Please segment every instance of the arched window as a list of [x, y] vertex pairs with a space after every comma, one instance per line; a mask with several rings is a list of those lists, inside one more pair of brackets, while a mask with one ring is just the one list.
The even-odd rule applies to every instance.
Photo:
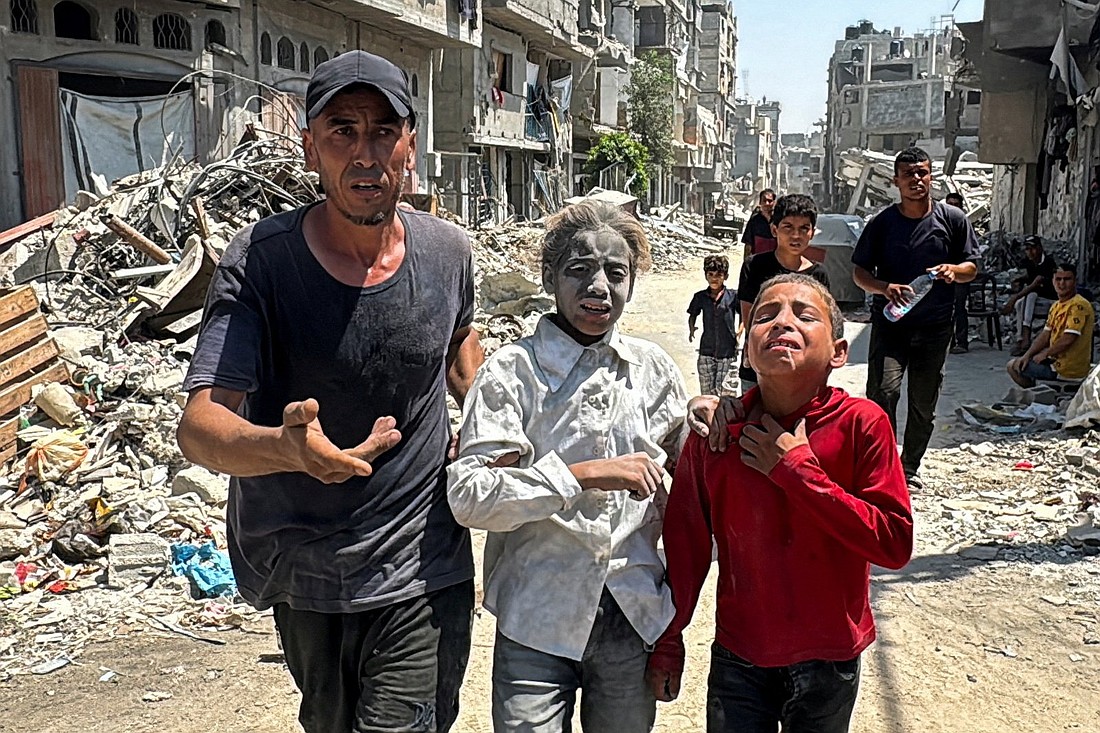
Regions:
[[39, 34], [37, 4], [35, 0], [10, 0], [11, 26], [13, 32], [22, 33]]
[[306, 43], [302, 42], [299, 49], [299, 70], [303, 72], [310, 72], [311, 59], [309, 49]]
[[217, 44], [224, 47], [228, 46], [227, 41], [226, 30], [223, 24], [217, 20], [210, 20], [206, 23], [205, 30], [204, 47], [208, 48], [213, 44]]
[[319, 45], [314, 51], [314, 67], [318, 66], [328, 60], [329, 60], [328, 54], [324, 48]]
[[127, 8], [119, 8], [115, 14], [115, 42], [123, 44], [139, 45], [139, 23], [138, 18], [135, 12]]
[[164, 13], [154, 18], [153, 24], [154, 44], [156, 48], [181, 51], [192, 51], [191, 25], [181, 16], [173, 13]]
[[265, 65], [271, 65], [272, 61], [272, 51], [270, 35], [266, 32], [261, 34], [260, 43], [260, 49], [261, 63]]
[[55, 5], [53, 10], [55, 33], [56, 37], [86, 40], [98, 40], [96, 20], [91, 11], [79, 3], [68, 0], [63, 0]]
[[296, 52], [293, 42], [288, 38], [284, 36], [279, 39], [277, 46], [277, 66], [282, 69], [295, 70], [295, 60]]
[[418, 97], [419, 93], [418, 75], [416, 73], [412, 73], [410, 81], [410, 87], [411, 93], [413, 97]]

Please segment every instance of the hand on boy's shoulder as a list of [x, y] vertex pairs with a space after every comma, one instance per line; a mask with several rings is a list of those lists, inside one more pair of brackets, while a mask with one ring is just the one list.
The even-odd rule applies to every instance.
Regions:
[[781, 460], [790, 452], [800, 447], [809, 445], [804, 418], [797, 422], [792, 432], [787, 431], [770, 415], [765, 414], [762, 418], [760, 426], [748, 425], [743, 429], [739, 444], [742, 450], [742, 462], [747, 466], [768, 475]]
[[723, 452], [728, 448], [729, 432], [726, 428], [731, 424], [741, 421], [745, 416], [745, 409], [740, 399], [733, 397], [721, 397], [710, 395], [701, 395], [691, 399], [688, 406], [687, 422], [691, 431], [703, 438], [706, 438], [711, 451]]

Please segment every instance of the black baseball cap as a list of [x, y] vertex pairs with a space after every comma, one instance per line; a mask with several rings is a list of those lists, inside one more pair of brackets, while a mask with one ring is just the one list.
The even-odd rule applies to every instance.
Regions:
[[384, 95], [399, 116], [408, 119], [411, 127], [415, 127], [415, 114], [413, 110], [407, 80], [404, 73], [391, 62], [379, 56], [360, 50], [351, 50], [331, 59], [315, 67], [307, 88], [306, 99], [307, 119], [314, 120], [335, 95], [350, 86], [361, 84], [372, 86]]
[[1033, 247], [1037, 248], [1042, 249], [1043, 245], [1042, 238], [1036, 235], [1030, 235], [1024, 238], [1023, 243], [1025, 247]]

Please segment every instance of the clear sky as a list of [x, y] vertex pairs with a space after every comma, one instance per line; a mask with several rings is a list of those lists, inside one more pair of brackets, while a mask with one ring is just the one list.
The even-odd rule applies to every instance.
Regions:
[[782, 103], [780, 133], [811, 132], [815, 121], [825, 116], [828, 64], [836, 41], [844, 37], [845, 28], [863, 19], [872, 21], [878, 30], [901, 27], [906, 34], [931, 29], [933, 19], [954, 12], [956, 23], [980, 20], [983, 14], [983, 0], [734, 0], [738, 24], [738, 95], [759, 99], [778, 100]]

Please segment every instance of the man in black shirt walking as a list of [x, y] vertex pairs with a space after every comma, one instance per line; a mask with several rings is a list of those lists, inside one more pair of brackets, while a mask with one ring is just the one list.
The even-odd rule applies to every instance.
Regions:
[[777, 198], [776, 193], [770, 188], [760, 192], [758, 200], [759, 206], [746, 224], [741, 240], [745, 246], [744, 259], [746, 260], [756, 253], [774, 250], [776, 245], [775, 237], [771, 229], [771, 220], [773, 211]]
[[[971, 282], [977, 274], [976, 237], [965, 215], [958, 209], [931, 199], [931, 160], [920, 148], [909, 148], [896, 155], [894, 184], [899, 189], [901, 201], [877, 214], [865, 228], [852, 256], [854, 282], [874, 296], [868, 363], [867, 396], [885, 409], [896, 429], [896, 411], [905, 372], [909, 371], [908, 410], [903, 446], [902, 461], [911, 489], [922, 488], [917, 473], [931, 436], [944, 365], [953, 333], [954, 284]], [[888, 322], [882, 311], [888, 301], [901, 307], [914, 295], [909, 283], [923, 273], [935, 273], [936, 281], [930, 291], [898, 322]]]

